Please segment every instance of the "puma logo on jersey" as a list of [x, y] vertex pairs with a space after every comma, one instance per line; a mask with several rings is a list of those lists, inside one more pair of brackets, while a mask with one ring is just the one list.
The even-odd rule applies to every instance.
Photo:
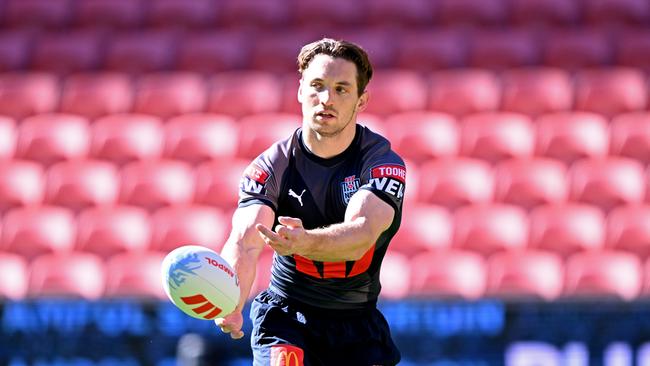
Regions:
[[298, 195], [291, 189], [289, 189], [289, 196], [296, 198], [300, 204], [301, 207], [303, 207], [302, 196], [305, 192], [307, 190], [303, 189], [300, 195]]

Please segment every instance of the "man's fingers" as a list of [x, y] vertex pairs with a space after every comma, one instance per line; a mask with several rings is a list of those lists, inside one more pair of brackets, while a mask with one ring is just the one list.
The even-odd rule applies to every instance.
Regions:
[[239, 339], [243, 337], [244, 336], [244, 332], [240, 330], [232, 330], [234, 331], [230, 332], [230, 335], [232, 339]]
[[280, 240], [280, 236], [265, 226], [257, 223], [256, 228], [258, 232], [267, 243], [271, 240], [271, 242]]
[[286, 216], [280, 216], [279, 218], [278, 216], [278, 221], [283, 225], [293, 228], [302, 227], [302, 222], [299, 218], [295, 218]]

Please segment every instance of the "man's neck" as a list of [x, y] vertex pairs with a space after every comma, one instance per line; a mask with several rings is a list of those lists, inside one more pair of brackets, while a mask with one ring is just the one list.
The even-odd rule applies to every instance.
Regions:
[[354, 139], [356, 132], [356, 123], [351, 123], [345, 129], [335, 136], [323, 136], [308, 128], [303, 128], [302, 139], [304, 144], [312, 153], [321, 158], [330, 158], [338, 155], [345, 151], [350, 145]]

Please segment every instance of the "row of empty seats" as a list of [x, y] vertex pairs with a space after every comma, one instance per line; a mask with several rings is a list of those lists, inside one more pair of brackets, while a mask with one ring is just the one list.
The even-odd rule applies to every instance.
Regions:
[[174, 25], [192, 27], [245, 25], [276, 26], [319, 24], [325, 26], [398, 24], [407, 26], [468, 24], [483, 25], [528, 24], [572, 25], [581, 23], [596, 24], [646, 24], [650, 22], [650, 4], [643, 0], [589, 0], [585, 1], [547, 0], [368, 0], [361, 1], [331, 0], [304, 1], [294, 0], [42, 0], [1, 0], [0, 5], [1, 22], [7, 26], [16, 27], [28, 26], [51, 27], [65, 27], [83, 25], [119, 27], [164, 26]]

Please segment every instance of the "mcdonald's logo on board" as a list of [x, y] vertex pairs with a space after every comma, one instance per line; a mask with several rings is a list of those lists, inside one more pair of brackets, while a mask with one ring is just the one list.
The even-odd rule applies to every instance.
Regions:
[[298, 347], [290, 345], [279, 345], [271, 347], [271, 366], [303, 366], [303, 359], [304, 355], [302, 349]]

